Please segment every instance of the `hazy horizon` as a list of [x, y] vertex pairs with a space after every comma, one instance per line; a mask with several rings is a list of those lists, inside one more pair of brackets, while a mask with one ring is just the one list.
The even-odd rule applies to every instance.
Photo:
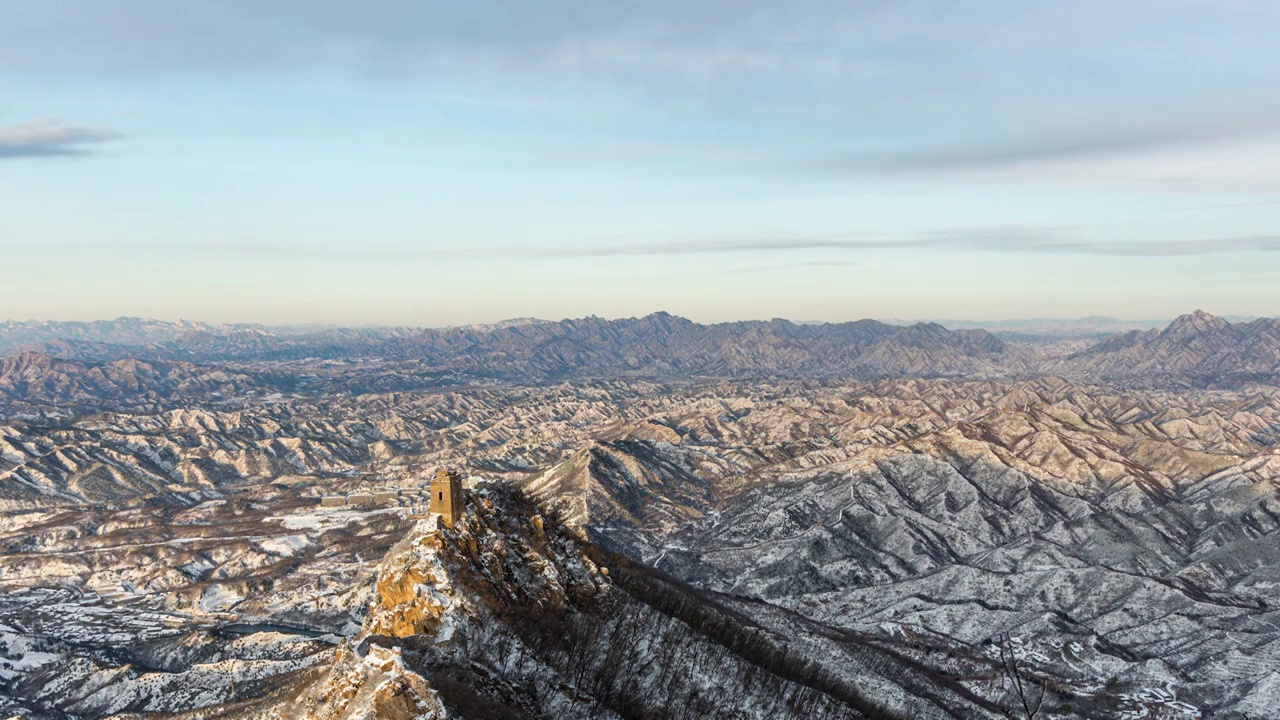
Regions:
[[[445, 324], [402, 323], [398, 324], [367, 323], [363, 324], [347, 324], [323, 321], [303, 322], [267, 323], [237, 321], [217, 321], [192, 317], [164, 317], [128, 315], [64, 319], [0, 317], [0, 323], [98, 323], [136, 320], [145, 322], [202, 324], [214, 326], [253, 326], [269, 328], [321, 329], [332, 328], [355, 329], [373, 329], [403, 327], [432, 329], [474, 325], [498, 325], [523, 321], [552, 323], [590, 318], [599, 318], [612, 321], [641, 318], [664, 313], [702, 324], [783, 320], [798, 324], [838, 323], [871, 320], [891, 324], [935, 323], [945, 325], [1009, 325], [1039, 323], [1084, 323], [1089, 321], [1110, 322], [1123, 325], [1165, 325], [1179, 317], [1204, 310], [1193, 308], [1173, 316], [1145, 318], [1127, 318], [1110, 315], [1096, 315], [1076, 317], [1013, 317], [988, 319], [960, 318], [918, 318], [853, 316], [829, 320], [823, 320], [776, 316], [770, 317], [745, 317], [709, 320], [663, 310], [655, 310], [639, 314], [611, 316], [590, 313], [583, 315], [556, 317], [517, 316], [467, 323]], [[1208, 313], [1232, 322], [1246, 322], [1265, 316], [1221, 314]]]

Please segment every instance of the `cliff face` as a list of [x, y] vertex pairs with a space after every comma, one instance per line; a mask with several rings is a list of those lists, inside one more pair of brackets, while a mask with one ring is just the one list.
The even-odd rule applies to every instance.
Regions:
[[[234, 718], [327, 720], [477, 718], [735, 717], [900, 718], [867, 701], [853, 680], [802, 657], [771, 632], [743, 624], [714, 600], [619, 558], [612, 572], [603, 564], [608, 557], [552, 516], [545, 517], [522, 494], [506, 485], [480, 485], [467, 500], [467, 515], [450, 530], [434, 519], [422, 522], [382, 560], [376, 583], [377, 593], [360, 633], [334, 651], [331, 662], [282, 695], [229, 715]], [[934, 717], [928, 707], [904, 701], [912, 717]]]
[[363, 631], [364, 635], [382, 635], [399, 638], [417, 635], [435, 635], [447, 611], [452, 609], [456, 598], [450, 591], [448, 572], [443, 566], [439, 555], [445, 543], [436, 529], [424, 535], [412, 537], [393, 550], [383, 563], [376, 585], [378, 602], [367, 617]]
[[335, 652], [334, 663], [327, 675], [299, 704], [288, 708], [271, 708], [258, 716], [278, 720], [293, 717], [315, 720], [439, 720], [450, 717], [436, 692], [429, 687], [425, 678], [408, 668], [399, 649], [374, 646], [360, 658], [348, 647]]
[[444, 526], [437, 515], [418, 524], [414, 531], [388, 553], [381, 564], [376, 586], [378, 599], [367, 615], [360, 638], [430, 638], [441, 644], [449, 643], [466, 628], [514, 606], [564, 610], [569, 593], [580, 599], [592, 597], [608, 589], [608, 580], [573, 537], [557, 524], [549, 537], [543, 517], [516, 492], [507, 487], [482, 485], [467, 502], [467, 513], [453, 530]]
[[[496, 486], [480, 486], [467, 501], [467, 515], [450, 530], [435, 516], [420, 523], [384, 557], [377, 573], [376, 594], [360, 633], [336, 651], [330, 668], [294, 701], [257, 710], [252, 717], [328, 720], [470, 717], [522, 716], [544, 704], [572, 707], [581, 703], [572, 691], [545, 698], [546, 689], [563, 680], [555, 668], [538, 659], [531, 649], [523, 648], [514, 663], [509, 651], [521, 644], [520, 629], [511, 625], [514, 618], [523, 612], [564, 616], [569, 594], [579, 603], [608, 590], [608, 579], [564, 530], [557, 525], [548, 536], [543, 518], [512, 489]], [[506, 688], [488, 697], [493, 684]], [[499, 675], [509, 672], [513, 675], [499, 682]]]

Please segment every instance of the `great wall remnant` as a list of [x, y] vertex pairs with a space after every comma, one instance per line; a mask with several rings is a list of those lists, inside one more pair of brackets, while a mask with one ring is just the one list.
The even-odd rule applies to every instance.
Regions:
[[322, 508], [356, 508], [371, 509], [381, 507], [402, 507], [406, 509], [410, 517], [424, 516], [428, 513], [438, 513], [447, 527], [453, 527], [455, 522], [464, 515], [464, 493], [460, 474], [450, 469], [440, 468], [428, 486], [389, 488], [322, 497], [320, 503]]

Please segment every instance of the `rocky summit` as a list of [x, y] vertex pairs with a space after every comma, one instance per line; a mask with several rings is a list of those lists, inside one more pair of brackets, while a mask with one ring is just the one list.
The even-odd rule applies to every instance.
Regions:
[[[1280, 699], [1280, 321], [1233, 322], [1195, 311], [1161, 328], [1031, 322], [1008, 329], [864, 321], [809, 326], [780, 320], [704, 325], [663, 313], [623, 320], [522, 321], [456, 328], [281, 328], [144, 321], [0, 324], [0, 717], [32, 719], [701, 718], [1274, 718]], [[457, 506], [431, 489], [440, 468], [461, 479]]]

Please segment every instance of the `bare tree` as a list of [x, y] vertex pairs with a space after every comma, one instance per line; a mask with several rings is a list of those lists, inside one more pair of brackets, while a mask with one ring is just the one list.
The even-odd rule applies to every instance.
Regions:
[[1011, 637], [1007, 632], [999, 636], [999, 645], [1001, 669], [1005, 682], [1006, 692], [1012, 696], [1015, 709], [1003, 711], [1008, 718], [1021, 720], [1035, 720], [1039, 715], [1043, 706], [1046, 694], [1045, 689], [1034, 684], [1025, 670], [1021, 667]]

